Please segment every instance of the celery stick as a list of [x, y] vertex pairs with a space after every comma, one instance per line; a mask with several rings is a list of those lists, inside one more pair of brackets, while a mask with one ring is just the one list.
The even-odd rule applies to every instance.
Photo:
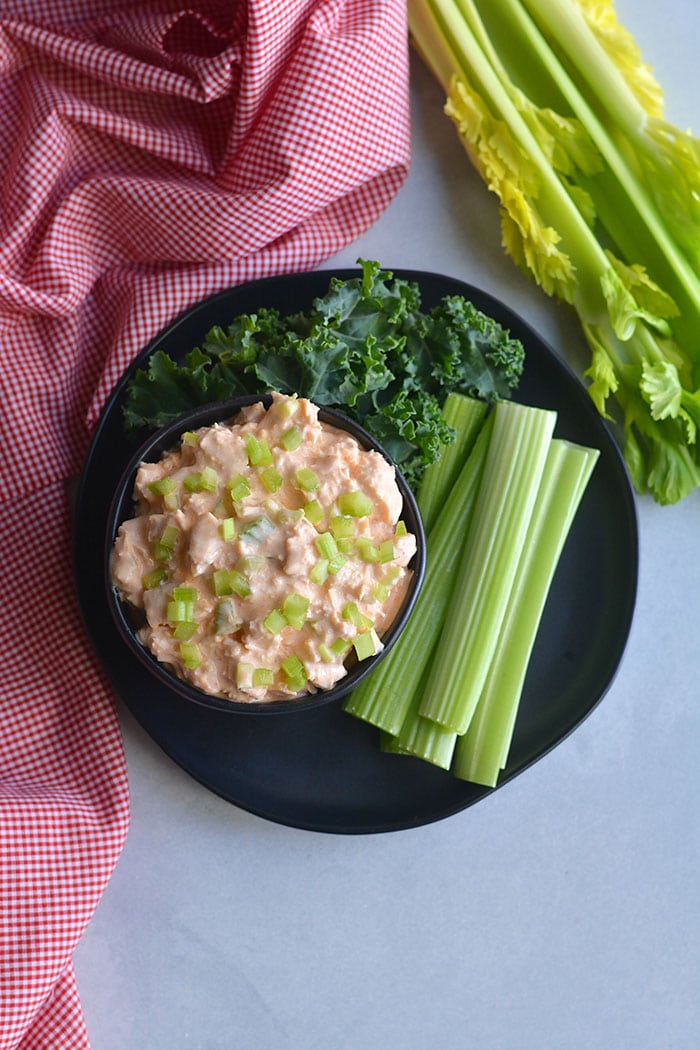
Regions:
[[511, 402], [499, 402], [494, 411], [494, 427], [471, 525], [459, 563], [445, 624], [434, 656], [432, 672], [419, 708], [420, 714], [460, 734], [467, 729], [482, 688], [494, 651], [532, 513], [556, 418], [555, 412]]
[[411, 616], [396, 644], [370, 676], [353, 691], [344, 703], [344, 710], [393, 734], [399, 731], [414, 694], [418, 687], [442, 628], [454, 580], [454, 570], [474, 506], [487, 453], [492, 425], [493, 412], [485, 422], [470, 455], [462, 469], [427, 540], [427, 570], [423, 586]]
[[551, 445], [516, 579], [503, 623], [498, 647], [469, 727], [457, 743], [454, 772], [457, 777], [489, 786], [495, 786], [500, 770], [506, 762], [525, 676], [542, 614], [556, 568], [573, 520], [598, 457], [598, 451], [555, 439]]
[[443, 419], [455, 430], [455, 437], [452, 443], [444, 448], [439, 458], [426, 468], [418, 492], [417, 499], [426, 532], [428, 532], [434, 523], [447, 495], [456, 481], [462, 465], [469, 454], [485, 417], [487, 407], [485, 402], [458, 393], [451, 392], [447, 396], [442, 409]]
[[417, 757], [447, 771], [451, 767], [456, 745], [459, 739], [457, 734], [419, 715], [415, 711], [408, 714], [398, 735], [382, 734], [381, 750]]

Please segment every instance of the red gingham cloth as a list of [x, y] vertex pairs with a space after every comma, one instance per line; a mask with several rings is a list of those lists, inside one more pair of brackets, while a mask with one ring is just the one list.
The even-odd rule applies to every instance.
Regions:
[[63, 484], [80, 469], [100, 407], [128, 362], [173, 316], [203, 296], [248, 279], [312, 268], [362, 233], [384, 209], [405, 179], [409, 157], [406, 26], [403, 0], [195, 0], [187, 7], [172, 0], [5, 0], [0, 6], [0, 478], [0, 564], [2, 568], [0, 691], [0, 1050], [89, 1046], [70, 958], [117, 861], [128, 826], [128, 788], [119, 727], [107, 683], [91, 651], [77, 611], [71, 573], [69, 512]]

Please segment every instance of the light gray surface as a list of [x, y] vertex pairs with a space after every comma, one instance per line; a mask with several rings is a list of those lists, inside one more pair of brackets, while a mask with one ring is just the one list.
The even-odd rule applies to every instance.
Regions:
[[[93, 1050], [391, 1050], [463, 1050], [474, 1047], [504, 1050], [684, 1050], [700, 1046], [700, 911], [698, 903], [700, 796], [700, 497], [699, 493], [673, 509], [638, 500], [641, 547], [639, 596], [633, 629], [621, 670], [605, 700], [577, 732], [526, 773], [475, 807], [425, 828], [373, 837], [328, 836], [280, 827], [244, 813], [206, 791], [168, 760], [126, 712], [122, 712], [132, 796], [132, 824], [123, 856], [76, 953], [75, 966]], [[473, 173], [441, 109], [441, 93], [425, 70], [413, 63], [413, 166], [407, 183], [380, 222], [331, 262], [351, 266], [359, 254], [390, 266], [436, 270], [474, 283], [501, 297], [540, 330], [580, 373], [587, 355], [572, 319], [519, 274], [501, 252], [495, 205]], [[619, 0], [618, 9], [666, 88], [668, 117], [700, 132], [699, 9], [694, 0]]]

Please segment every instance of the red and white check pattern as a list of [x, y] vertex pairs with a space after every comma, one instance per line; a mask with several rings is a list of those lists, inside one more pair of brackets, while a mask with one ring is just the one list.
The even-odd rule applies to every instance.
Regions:
[[114, 868], [127, 831], [129, 799], [119, 727], [106, 682], [86, 639], [76, 606], [70, 567], [70, 523], [63, 482], [80, 469], [99, 408], [127, 364], [160, 328], [193, 302], [224, 287], [259, 277], [313, 268], [368, 228], [389, 202], [406, 176], [409, 152], [405, 10], [400, 0], [195, 0], [186, 7], [175, 0], [5, 0], [0, 9], [0, 435], [2, 601], [0, 608], [0, 1050], [57, 1050], [89, 1046], [71, 966], [72, 952]]

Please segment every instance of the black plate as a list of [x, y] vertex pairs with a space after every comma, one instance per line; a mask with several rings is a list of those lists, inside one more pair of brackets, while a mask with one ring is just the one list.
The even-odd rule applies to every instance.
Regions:
[[[342, 711], [340, 704], [270, 720], [203, 709], [154, 684], [120, 638], [107, 610], [102, 582], [102, 537], [113, 489], [134, 448], [124, 437], [121, 415], [126, 382], [154, 349], [162, 348], [178, 359], [200, 342], [211, 326], [264, 305], [295, 313], [325, 293], [331, 276], [347, 279], [358, 275], [356, 270], [323, 271], [265, 279], [218, 293], [186, 312], [147, 346], [123, 376], [101, 415], [78, 487], [74, 536], [74, 568], [81, 611], [92, 641], [115, 689], [140, 724], [173, 760], [208, 788], [242, 808], [278, 823], [325, 832], [374, 833], [423, 825], [467, 808], [493, 790], [464, 782], [420, 760], [380, 752], [377, 730]], [[426, 310], [447, 294], [462, 294], [524, 341], [527, 365], [517, 396], [519, 401], [560, 411], [555, 435], [601, 449], [601, 454], [565, 548], [548, 599], [524, 689], [508, 765], [498, 785], [507, 782], [553, 748], [584, 720], [608, 690], [619, 664], [631, 626], [637, 586], [638, 540], [634, 497], [619, 449], [579, 380], [529, 326], [490, 295], [452, 278], [415, 271], [394, 271], [399, 276], [419, 282]]]

